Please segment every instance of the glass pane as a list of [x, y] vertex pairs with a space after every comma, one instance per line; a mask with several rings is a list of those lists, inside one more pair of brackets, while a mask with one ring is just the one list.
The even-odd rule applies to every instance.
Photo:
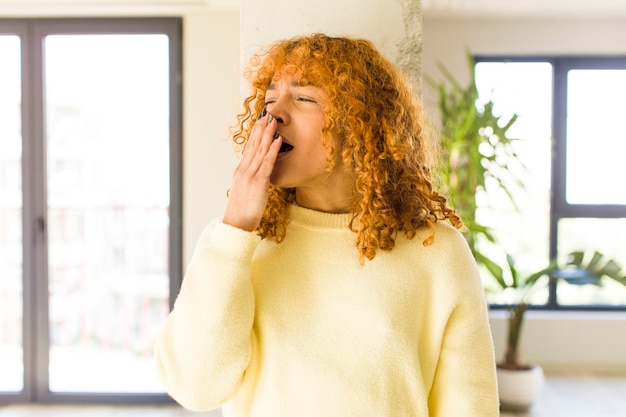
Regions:
[[57, 392], [162, 392], [151, 357], [154, 337], [168, 310], [169, 284], [168, 272], [169, 224], [169, 73], [168, 38], [164, 35], [56, 35], [45, 38], [45, 78], [49, 233], [50, 351], [49, 377], [51, 390]]
[[566, 200], [572, 204], [626, 204], [626, 186], [616, 187], [614, 182], [623, 177], [623, 156], [626, 152], [626, 132], [623, 128], [623, 120], [626, 113], [626, 70], [573, 70], [568, 72], [567, 134], [567, 171]]
[[[489, 244], [482, 245], [481, 250], [490, 255], [493, 260], [505, 265], [504, 250], [513, 256], [518, 270], [524, 274], [530, 274], [546, 266], [548, 262], [550, 181], [552, 78], [552, 65], [544, 62], [481, 62], [476, 65], [475, 77], [481, 101], [493, 100], [496, 114], [502, 114], [507, 121], [514, 114], [518, 114], [518, 119], [509, 131], [509, 137], [516, 139], [515, 150], [526, 169], [521, 169], [512, 164], [508, 167], [524, 182], [523, 190], [510, 183], [506, 184], [512, 191], [517, 210], [503, 191], [487, 178], [485, 193], [479, 191], [477, 197], [479, 206], [477, 220], [493, 228], [501, 246], [495, 247]], [[498, 292], [493, 294], [489, 291], [494, 283], [487, 277], [485, 284], [490, 302], [495, 303], [513, 302], [512, 294]], [[534, 302], [545, 303], [548, 290], [536, 292]], [[490, 275], [485, 271], [484, 276]]]
[[[572, 219], [560, 219], [558, 226], [558, 240], [559, 244], [558, 251], [563, 257], [574, 251], [597, 251], [616, 261], [622, 268], [622, 276], [626, 276], [626, 218], [613, 219], [574, 218]], [[592, 305], [596, 304], [615, 305], [626, 305], [626, 287], [608, 278], [603, 287], [589, 286], [576, 286], [563, 283], [559, 283], [557, 297], [559, 304], [568, 305]]]
[[20, 38], [16, 36], [0, 36], [0, 112], [0, 392], [17, 392], [23, 390], [22, 305], [23, 257], [22, 218], [22, 149], [21, 126], [21, 65]]

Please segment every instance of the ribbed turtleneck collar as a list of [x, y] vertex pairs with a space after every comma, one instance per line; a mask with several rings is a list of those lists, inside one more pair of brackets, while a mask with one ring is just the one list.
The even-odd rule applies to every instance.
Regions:
[[302, 226], [310, 228], [327, 229], [339, 229], [346, 230], [352, 217], [352, 213], [328, 213], [305, 208], [292, 204], [289, 207], [289, 215], [294, 225], [296, 224]]

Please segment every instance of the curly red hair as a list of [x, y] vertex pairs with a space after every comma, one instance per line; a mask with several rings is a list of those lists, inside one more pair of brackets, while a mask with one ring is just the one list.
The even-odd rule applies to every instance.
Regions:
[[[339, 151], [347, 166], [355, 173], [353, 216], [349, 228], [356, 233], [356, 245], [361, 258], [373, 259], [378, 249], [389, 252], [394, 246], [399, 231], [409, 239], [414, 238], [418, 229], [429, 228], [429, 234], [422, 243], [429, 246], [434, 240], [435, 223], [439, 220], [447, 220], [458, 229], [464, 227], [460, 218], [447, 204], [446, 198], [434, 189], [431, 171], [432, 151], [425, 127], [426, 119], [422, 108], [399, 70], [379, 53], [372, 43], [366, 40], [314, 34], [275, 42], [267, 51], [254, 55], [244, 76], [251, 81], [252, 93], [244, 101], [244, 112], [238, 115], [238, 124], [233, 131], [233, 141], [240, 146], [244, 146], [252, 128], [263, 108], [266, 90], [273, 78], [285, 71], [300, 75], [300, 83], [313, 84], [322, 88], [328, 96], [322, 140], [329, 153], [329, 170], [332, 170], [332, 154]], [[284, 239], [288, 222], [288, 204], [295, 202], [295, 190], [271, 187], [267, 207], [257, 231], [260, 236], [273, 238], [278, 243]], [[343, 149], [333, 149], [328, 139], [328, 134], [333, 128], [343, 140]]]

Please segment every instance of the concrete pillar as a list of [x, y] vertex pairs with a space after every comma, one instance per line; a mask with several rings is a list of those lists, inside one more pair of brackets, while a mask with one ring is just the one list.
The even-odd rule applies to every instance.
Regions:
[[417, 93], [421, 93], [421, 61], [422, 39], [421, 0], [241, 0], [240, 31], [242, 66], [247, 66], [250, 56], [263, 47], [278, 39], [320, 32], [333, 36], [347, 36], [365, 38], [373, 42], [388, 59], [400, 66]]

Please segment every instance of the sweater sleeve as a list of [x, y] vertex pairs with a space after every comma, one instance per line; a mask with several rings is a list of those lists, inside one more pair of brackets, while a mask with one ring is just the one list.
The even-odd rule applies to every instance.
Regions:
[[167, 392], [184, 407], [196, 411], [205, 411], [218, 407], [234, 393], [250, 360], [254, 314], [254, 295], [251, 277], [251, 260], [260, 239], [257, 235], [224, 224], [216, 220], [207, 226], [200, 237], [187, 270], [173, 309], [165, 320], [155, 343], [155, 359], [158, 373]]
[[445, 328], [434, 380], [429, 400], [429, 408], [431, 417], [498, 417], [499, 411], [493, 342], [488, 320], [488, 308], [484, 295], [484, 291], [474, 259], [463, 241], [463, 246], [452, 252], [455, 258], [452, 268], [447, 271], [453, 275], [450, 279], [456, 287], [453, 292], [457, 294], [456, 301], [450, 312]]

